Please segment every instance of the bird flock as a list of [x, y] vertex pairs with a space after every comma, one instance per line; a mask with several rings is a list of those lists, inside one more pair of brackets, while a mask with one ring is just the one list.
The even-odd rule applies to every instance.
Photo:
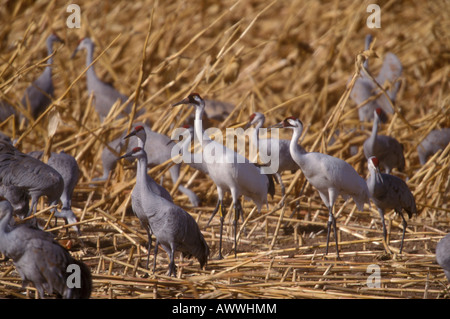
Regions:
[[[148, 124], [134, 120], [132, 130], [124, 130], [120, 136], [108, 142], [101, 154], [103, 175], [91, 181], [98, 184], [108, 180], [118, 163], [136, 162], [136, 181], [131, 194], [131, 208], [148, 237], [146, 268], [149, 268], [150, 252], [153, 245], [153, 272], [155, 272], [158, 250], [161, 246], [169, 257], [168, 276], [177, 276], [175, 258], [177, 251], [184, 258], [196, 257], [201, 268], [206, 268], [209, 258], [225, 258], [222, 249], [226, 212], [225, 193], [232, 195], [234, 258], [238, 253], [238, 223], [245, 220], [242, 198], [253, 203], [258, 214], [270, 205], [269, 197], [274, 195], [276, 184], [280, 185], [282, 197], [281, 206], [285, 205], [286, 192], [282, 177], [283, 172], [300, 170], [310, 185], [319, 195], [328, 211], [326, 246], [325, 255], [329, 253], [330, 236], [333, 231], [337, 258], [340, 258], [335, 214], [337, 200], [340, 195], [346, 202], [352, 201], [360, 211], [374, 204], [379, 213], [383, 229], [383, 243], [387, 253], [391, 253], [384, 214], [393, 209], [402, 219], [402, 236], [399, 253], [403, 251], [407, 223], [404, 212], [412, 219], [418, 212], [414, 197], [405, 180], [395, 175], [405, 170], [405, 156], [402, 144], [393, 137], [379, 134], [380, 127], [394, 111], [394, 105], [402, 69], [399, 59], [392, 53], [387, 53], [378, 77], [370, 77], [367, 59], [350, 95], [357, 105], [361, 123], [373, 122], [371, 133], [362, 146], [369, 173], [366, 180], [344, 159], [318, 152], [309, 152], [299, 144], [305, 124], [295, 115], [267, 128], [268, 130], [289, 129], [293, 132], [290, 140], [259, 137], [268, 114], [257, 112], [250, 115], [244, 129], [251, 130], [251, 144], [260, 154], [277, 155], [279, 168], [273, 174], [265, 172], [261, 158], [249, 158], [209, 137], [202, 124], [208, 103], [199, 93], [191, 93], [185, 98], [172, 104], [171, 112], [181, 113], [188, 106], [194, 106], [194, 126], [187, 126], [189, 138], [177, 144], [166, 135], [152, 131]], [[81, 175], [76, 159], [68, 154], [37, 150], [26, 154], [17, 149], [7, 135], [0, 142], [0, 251], [6, 260], [12, 260], [25, 285], [32, 282], [41, 297], [54, 293], [63, 298], [89, 298], [92, 290], [92, 277], [89, 268], [60, 245], [50, 233], [42, 230], [34, 218], [40, 197], [45, 197], [55, 218], [63, 218], [79, 236], [82, 232], [71, 204], [75, 187]], [[175, 145], [181, 152], [180, 156], [186, 164], [206, 175], [215, 184], [217, 195], [216, 205], [206, 226], [219, 214], [220, 229], [217, 256], [211, 256], [211, 250], [197, 222], [190, 213], [175, 203], [170, 192], [148, 174], [148, 167], [166, 163], [172, 158]], [[113, 87], [99, 79], [94, 70], [94, 42], [89, 38], [82, 38], [72, 55], [74, 59], [81, 50], [86, 50], [86, 65], [89, 69], [86, 74], [88, 95], [92, 95], [95, 108], [101, 122], [112, 116], [116, 118], [129, 117], [134, 103]], [[52, 80], [53, 42], [63, 42], [57, 35], [52, 34], [47, 38], [48, 64], [41, 76], [26, 89], [20, 107], [14, 107], [2, 100], [0, 107], [1, 122], [13, 114], [18, 122], [34, 119], [44, 112], [55, 96]], [[423, 166], [429, 157], [450, 143], [450, 127], [432, 131], [417, 147], [420, 162]], [[437, 260], [450, 280], [450, 266], [449, 235], [439, 243], [436, 252]], [[193, 207], [202, 206], [199, 197], [193, 191], [180, 183], [177, 189], [187, 196]], [[66, 284], [71, 274], [67, 270], [70, 265], [80, 268], [80, 286]], [[178, 183], [182, 163], [172, 164], [169, 170], [173, 184]], [[230, 103], [220, 112], [221, 105], [213, 103], [215, 114], [230, 113]], [[191, 141], [198, 143], [201, 152], [191, 153]], [[373, 38], [369, 35], [364, 49], [369, 50]], [[144, 113], [145, 109], [137, 109], [136, 118]], [[384, 92], [379, 89], [387, 83], [388, 87]]]

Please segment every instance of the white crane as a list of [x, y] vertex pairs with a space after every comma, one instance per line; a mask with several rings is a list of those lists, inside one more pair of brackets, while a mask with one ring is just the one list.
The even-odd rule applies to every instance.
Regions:
[[[51, 234], [30, 226], [26, 223], [18, 225], [12, 222], [12, 207], [8, 201], [0, 201], [0, 250], [7, 258], [12, 259], [15, 266], [23, 281], [23, 286], [33, 283], [39, 293], [40, 298], [45, 298], [45, 290], [50, 294], [55, 292], [66, 299], [86, 299], [90, 297], [92, 288], [92, 280], [89, 268], [82, 262], [73, 258], [68, 251], [56, 242]], [[68, 285], [69, 282], [73, 283], [69, 277], [76, 270], [78, 275], [77, 282], [81, 285]]]
[[371, 135], [363, 144], [363, 148], [366, 159], [370, 158], [372, 156], [376, 156], [380, 163], [380, 166], [384, 167], [385, 172], [389, 174], [393, 168], [397, 168], [399, 171], [403, 171], [405, 166], [405, 160], [403, 152], [403, 145], [394, 138], [389, 136], [378, 134], [378, 128], [380, 124], [380, 117], [383, 112], [382, 108], [376, 108], [374, 111], [374, 120]]
[[450, 234], [447, 234], [446, 236], [441, 239], [438, 243], [436, 247], [436, 260], [438, 263], [443, 269], [448, 281], [450, 282]]
[[[289, 170], [293, 172], [297, 171], [299, 167], [292, 157], [289, 150], [290, 140], [269, 138], [265, 139], [260, 139], [259, 134], [259, 130], [264, 125], [265, 119], [265, 115], [259, 112], [254, 112], [249, 118], [248, 122], [244, 128], [244, 129], [248, 129], [250, 126], [255, 125], [252, 135], [251, 141], [256, 149], [263, 152], [268, 158], [272, 158], [272, 151], [278, 152], [278, 169], [275, 175], [280, 185], [283, 198], [285, 194], [285, 189], [284, 184], [281, 178], [281, 173], [284, 171]], [[297, 152], [306, 153], [303, 147], [297, 144]]]
[[337, 256], [339, 259], [339, 252], [336, 228], [336, 221], [333, 212], [334, 203], [340, 194], [345, 200], [352, 197], [356, 204], [358, 209], [362, 211], [365, 203], [370, 204], [369, 199], [369, 192], [365, 181], [354, 169], [350, 164], [341, 159], [321, 153], [315, 152], [310, 152], [304, 153], [298, 152], [297, 142], [301, 136], [303, 129], [303, 123], [298, 119], [294, 117], [288, 117], [283, 121], [273, 126], [293, 129], [293, 133], [290, 145], [291, 156], [298, 165], [308, 181], [313, 187], [317, 189], [321, 198], [329, 212], [329, 217], [327, 225], [327, 235], [326, 254], [328, 254], [329, 239], [332, 225], [335, 237]]
[[[102, 122], [103, 122], [106, 117], [109, 113], [113, 105], [119, 100], [121, 104], [127, 102], [128, 97], [119, 92], [111, 85], [100, 80], [95, 73], [94, 66], [91, 66], [86, 73], [88, 94], [94, 93], [94, 98], [95, 108]], [[72, 54], [71, 58], [74, 58], [78, 51], [84, 49], [86, 50], [86, 67], [90, 65], [93, 61], [94, 45], [93, 41], [87, 37], [82, 39], [81, 39], [77, 47]], [[118, 115], [118, 119], [131, 113], [133, 103], [130, 101], [121, 114]], [[142, 115], [143, 110], [136, 111], [136, 116]]]
[[382, 220], [384, 241], [386, 242], [387, 234], [384, 216], [385, 210], [394, 209], [396, 213], [400, 215], [402, 219], [403, 231], [400, 249], [400, 253], [402, 252], [405, 233], [407, 227], [407, 223], [402, 212], [404, 209], [410, 218], [415, 214], [417, 214], [415, 199], [407, 185], [402, 179], [392, 175], [380, 173], [379, 166], [379, 160], [375, 157], [370, 157], [368, 160], [368, 166], [370, 174], [367, 180], [367, 184], [370, 194], [371, 199], [375, 204]]
[[427, 159], [441, 149], [445, 149], [450, 142], [450, 128], [445, 128], [441, 129], [432, 130], [419, 145], [417, 148], [420, 164], [423, 165], [427, 162]]
[[[148, 158], [148, 164], [152, 166], [158, 165], [164, 163], [171, 158], [171, 151], [173, 146], [175, 145], [168, 136], [152, 131], [150, 127], [143, 123], [136, 123], [136, 128], [141, 127], [143, 128], [140, 134], [145, 139], [144, 148], [146, 151]], [[94, 181], [102, 181], [107, 179], [111, 170], [115, 168], [119, 156], [115, 155], [126, 152], [130, 152], [134, 147], [138, 146], [138, 140], [129, 140], [127, 144], [125, 143], [124, 138], [127, 135], [125, 131], [120, 137], [109, 143], [108, 147], [104, 148], [101, 155], [103, 168], [103, 176], [99, 178], [94, 179]], [[193, 191], [183, 185], [179, 185], [178, 190], [187, 196], [194, 207], [200, 206], [200, 200]], [[178, 181], [180, 174], [181, 164], [176, 164], [169, 168], [171, 179], [174, 184]], [[125, 145], [127, 145], [126, 151], [125, 149]]]
[[131, 157], [137, 158], [136, 184], [132, 192], [138, 192], [141, 200], [141, 207], [147, 218], [149, 227], [156, 238], [153, 272], [156, 266], [156, 259], [159, 243], [167, 253], [170, 259], [169, 270], [169, 276], [176, 273], [174, 259], [175, 252], [178, 251], [188, 258], [192, 256], [197, 258], [202, 268], [206, 265], [209, 252], [209, 248], [195, 220], [184, 210], [178, 206], [162, 197], [152, 192], [148, 183], [147, 164], [147, 155], [142, 147], [136, 147], [130, 152], [120, 157], [122, 158]]
[[196, 93], [192, 93], [186, 98], [172, 105], [173, 106], [184, 104], [193, 105], [195, 108], [195, 120], [194, 127], [196, 139], [200, 144], [202, 148], [203, 160], [205, 161], [209, 175], [215, 184], [218, 192], [218, 200], [208, 224], [219, 210], [220, 217], [219, 259], [223, 258], [222, 253], [222, 238], [225, 209], [223, 205], [223, 199], [225, 191], [230, 191], [232, 197], [235, 214], [233, 223], [234, 227], [234, 237], [235, 257], [237, 252], [237, 245], [236, 241], [237, 231], [237, 223], [240, 216], [243, 218], [243, 210], [239, 199], [242, 195], [247, 198], [250, 198], [256, 205], [259, 213], [263, 204], [268, 204], [267, 195], [274, 193], [274, 184], [271, 176], [262, 174], [260, 168], [256, 166], [243, 156], [219, 143], [213, 141], [203, 133], [202, 122], [202, 118], [205, 106], [205, 102], [200, 95]]
[[[385, 92], [394, 103], [400, 85], [399, 78], [402, 73], [402, 64], [396, 55], [390, 52], [385, 55], [382, 66], [378, 75], [375, 79], [379, 85], [384, 86], [385, 82], [389, 82], [390, 86]], [[361, 104], [369, 98], [378, 94], [379, 90], [376, 84], [363, 73], [356, 81], [351, 93], [350, 96], [357, 105]], [[384, 94], [382, 94], [374, 100], [367, 103], [358, 110], [360, 122], [371, 121], [373, 117], [373, 112], [376, 108], [381, 107], [385, 113], [393, 114], [393, 110], [389, 102]], [[370, 34], [366, 36], [365, 45], [365, 50], [368, 50], [372, 41], [372, 37]], [[364, 63], [364, 68], [368, 71], [368, 58]], [[381, 121], [385, 122], [386, 118], [385, 116]]]

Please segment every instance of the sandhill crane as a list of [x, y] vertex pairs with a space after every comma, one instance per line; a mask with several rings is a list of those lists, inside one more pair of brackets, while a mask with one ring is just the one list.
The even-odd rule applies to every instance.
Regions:
[[234, 225], [234, 233], [235, 255], [236, 257], [237, 247], [236, 239], [237, 235], [237, 222], [240, 215], [243, 220], [243, 210], [239, 199], [243, 194], [245, 198], [249, 198], [256, 204], [259, 214], [263, 204], [268, 204], [267, 195], [274, 193], [274, 184], [271, 176], [262, 174], [260, 168], [256, 166], [243, 156], [212, 140], [204, 134], [201, 121], [205, 106], [205, 102], [198, 93], [192, 93], [186, 98], [172, 105], [173, 106], [184, 104], [193, 105], [195, 108], [195, 122], [194, 127], [196, 139], [198, 140], [202, 148], [203, 156], [210, 177], [216, 185], [218, 194], [218, 201], [208, 224], [219, 210], [220, 217], [219, 259], [222, 259], [222, 239], [224, 215], [223, 197], [226, 190], [230, 191], [232, 198], [235, 212]]
[[419, 145], [417, 148], [420, 164], [424, 165], [429, 157], [436, 153], [438, 150], [443, 149], [450, 143], [450, 128], [444, 128], [440, 129], [432, 130], [427, 136]]
[[[56, 170], [61, 176], [64, 182], [64, 187], [60, 199], [62, 207], [60, 211], [55, 213], [55, 218], [64, 218], [67, 224], [77, 223], [77, 219], [72, 210], [72, 196], [80, 175], [80, 170], [76, 159], [72, 156], [62, 151], [59, 153], [52, 152], [47, 162], [48, 165]], [[27, 154], [42, 161], [43, 151], [34, 151]], [[79, 227], [76, 224], [73, 228], [79, 235], [80, 233]], [[51, 204], [58, 204], [55, 202]]]
[[[252, 137], [251, 141], [257, 150], [262, 150], [270, 159], [272, 150], [278, 152], [278, 169], [275, 175], [277, 178], [281, 188], [283, 197], [285, 194], [285, 188], [281, 178], [281, 173], [284, 171], [289, 170], [293, 172], [297, 171], [299, 167], [292, 157], [289, 150], [290, 140], [269, 138], [260, 140], [259, 133], [260, 128], [264, 125], [265, 119], [264, 113], [256, 112], [249, 117], [249, 120], [244, 129], [248, 129], [252, 125], [256, 125], [252, 133]], [[301, 146], [297, 144], [297, 152], [306, 153], [306, 151]]]
[[[382, 66], [378, 75], [375, 79], [379, 85], [383, 86], [386, 82], [390, 82], [390, 88], [385, 91], [393, 103], [394, 102], [400, 85], [399, 78], [402, 72], [402, 66], [400, 61], [395, 54], [388, 52], [385, 56]], [[375, 83], [363, 73], [356, 81], [351, 93], [350, 96], [357, 105], [361, 104], [369, 98], [378, 94], [379, 90]], [[373, 112], [376, 108], [381, 107], [385, 113], [393, 114], [393, 110], [389, 102], [384, 94], [382, 94], [374, 100], [367, 103], [358, 110], [360, 122], [373, 120]], [[372, 37], [370, 34], [366, 36], [365, 45], [365, 50], [368, 50], [372, 41]], [[368, 58], [364, 63], [364, 68], [368, 71]], [[382, 117], [382, 121], [385, 122], [386, 117]]]
[[403, 171], [405, 166], [405, 160], [403, 152], [403, 145], [394, 138], [389, 136], [377, 134], [380, 123], [380, 116], [383, 112], [381, 108], [376, 108], [374, 111], [374, 120], [371, 135], [363, 144], [363, 148], [366, 159], [370, 158], [371, 156], [375, 156], [385, 170], [385, 172], [389, 174], [393, 168], [397, 168], [399, 171]]
[[[23, 218], [31, 214], [36, 212], [38, 200], [41, 196], [46, 196], [49, 203], [57, 203], [61, 196], [64, 186], [64, 182], [62, 176], [53, 168], [37, 159], [30, 156], [19, 151], [15, 147], [8, 143], [0, 141], [0, 185], [3, 185], [2, 189], [16, 190], [22, 193], [25, 192], [31, 197], [31, 205], [28, 212], [23, 211], [18, 215]], [[4, 194], [0, 194], [9, 200], [10, 192]], [[23, 194], [18, 197], [23, 197]]]
[[[8, 258], [12, 259], [15, 266], [22, 279], [24, 287], [31, 283], [35, 286], [39, 293], [40, 298], [45, 298], [44, 292], [47, 291], [49, 294], [56, 293], [67, 299], [86, 299], [90, 297], [92, 288], [92, 280], [89, 268], [82, 262], [73, 258], [68, 251], [56, 242], [51, 234], [35, 228], [31, 227], [27, 224], [22, 224], [18, 225], [11, 222], [12, 216], [12, 207], [8, 201], [0, 201], [0, 251]], [[77, 278], [70, 278], [71, 274], [76, 271]]]
[[[113, 105], [119, 100], [121, 104], [127, 102], [128, 97], [119, 92], [111, 85], [100, 80], [95, 73], [94, 66], [91, 66], [86, 73], [88, 95], [93, 93], [95, 108], [99, 116], [102, 123], [109, 113]], [[86, 67], [90, 65], [93, 61], [94, 45], [93, 41], [90, 38], [86, 37], [81, 39], [77, 47], [72, 54], [71, 58], [74, 58], [78, 51], [84, 49], [86, 50]], [[118, 118], [131, 113], [133, 103], [130, 101], [121, 114], [118, 115]], [[143, 110], [139, 110], [136, 114], [136, 117], [143, 113]]]
[[[141, 134], [145, 133], [146, 139], [144, 147], [148, 157], [148, 165], [155, 166], [163, 163], [171, 158], [171, 151], [173, 146], [175, 145], [168, 136], [152, 131], [150, 127], [143, 123], [136, 123], [136, 127], [141, 127], [145, 129]], [[119, 154], [130, 151], [138, 145], [138, 140], [129, 140], [127, 145], [123, 139], [127, 135], [125, 131], [120, 137], [110, 142], [108, 146], [103, 149], [101, 157], [102, 157], [103, 173], [102, 177], [93, 180], [100, 181], [105, 180], [108, 178], [110, 171], [114, 169], [116, 165], [118, 157], [116, 154]], [[178, 185], [178, 190], [187, 196], [194, 207], [200, 206], [200, 201], [194, 192], [182, 185]], [[175, 184], [179, 179], [181, 166], [180, 164], [176, 164], [169, 168], [169, 172], [173, 183]], [[109, 147], [116, 152], [114, 154], [109, 148]], [[125, 151], [125, 145], [127, 146]]]
[[392, 175], [380, 173], [379, 166], [379, 162], [377, 158], [372, 156], [368, 160], [368, 166], [370, 174], [367, 180], [367, 184], [370, 194], [371, 199], [375, 204], [382, 220], [384, 241], [386, 242], [387, 234], [384, 216], [385, 210], [394, 209], [396, 213], [401, 215], [403, 228], [402, 239], [400, 249], [400, 253], [402, 252], [405, 233], [407, 227], [407, 223], [402, 212], [402, 210], [406, 211], [410, 219], [413, 214], [417, 214], [417, 210], [414, 197], [405, 182], [401, 179]]
[[369, 199], [369, 192], [366, 184], [363, 178], [356, 172], [352, 166], [343, 160], [326, 154], [315, 152], [302, 153], [298, 151], [297, 142], [301, 136], [303, 129], [303, 123], [298, 119], [294, 117], [288, 117], [283, 121], [273, 126], [293, 129], [293, 133], [290, 145], [291, 156], [298, 165], [308, 181], [313, 187], [317, 189], [321, 198], [329, 212], [329, 217], [327, 225], [327, 235], [326, 254], [328, 254], [329, 239], [332, 225], [335, 237], [337, 256], [339, 259], [339, 252], [336, 228], [336, 221], [333, 214], [333, 206], [339, 194], [345, 199], [352, 197], [356, 204], [358, 209], [362, 211], [365, 203], [370, 204]]
[[438, 263], [443, 269], [448, 281], [450, 282], [450, 234], [447, 234], [446, 236], [441, 239], [438, 243], [436, 247], [436, 260]]
[[[48, 65], [43, 72], [26, 90], [21, 101], [23, 106], [30, 111], [30, 115], [35, 119], [43, 112], [51, 102], [51, 100], [54, 96], [54, 88], [52, 78], [52, 71], [53, 57], [50, 57], [47, 61]], [[53, 54], [53, 42], [63, 42], [56, 34], [52, 33], [48, 37], [46, 41], [47, 48], [47, 52], [49, 56]]]
[[153, 272], [156, 266], [156, 257], [159, 243], [167, 253], [170, 259], [169, 270], [169, 276], [175, 273], [174, 253], [178, 251], [188, 258], [192, 256], [197, 258], [202, 268], [206, 265], [209, 252], [209, 248], [195, 220], [184, 210], [178, 206], [162, 197], [152, 192], [148, 182], [149, 180], [147, 172], [147, 155], [142, 147], [136, 147], [131, 151], [120, 157], [122, 158], [131, 157], [137, 158], [136, 184], [133, 191], [138, 193], [141, 200], [141, 207], [147, 218], [148, 224], [156, 239]]

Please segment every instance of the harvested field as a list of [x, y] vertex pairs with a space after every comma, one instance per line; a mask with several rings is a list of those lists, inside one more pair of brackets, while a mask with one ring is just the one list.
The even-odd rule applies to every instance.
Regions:
[[[435, 259], [435, 245], [450, 229], [450, 146], [439, 152], [422, 167], [418, 161], [417, 146], [432, 129], [450, 127], [450, 13], [448, 1], [381, 1], [381, 28], [370, 29], [366, 26], [368, 1], [227, 1], [76, 1], [81, 10], [81, 28], [67, 28], [66, 1], [0, 1], [0, 98], [18, 106], [26, 88], [42, 71], [46, 64], [45, 38], [54, 30], [66, 43], [56, 45], [53, 65], [54, 101], [44, 114], [28, 126], [16, 127], [12, 118], [0, 123], [1, 131], [16, 141], [16, 147], [25, 152], [44, 149], [69, 153], [77, 159], [82, 173], [71, 202], [83, 235], [78, 236], [60, 220], [56, 226], [47, 227], [72, 254], [90, 267], [93, 277], [92, 299], [225, 299], [353, 298], [357, 299], [406, 298], [450, 298], [447, 279]], [[177, 278], [166, 276], [168, 260], [164, 250], [159, 250], [156, 272], [146, 270], [147, 234], [131, 211], [131, 191], [135, 182], [134, 164], [119, 163], [106, 182], [93, 183], [92, 179], [102, 175], [101, 152], [105, 145], [134, 124], [130, 118], [99, 120], [86, 89], [85, 52], [80, 52], [74, 60], [69, 58], [81, 37], [90, 36], [96, 44], [95, 69], [100, 79], [110, 83], [147, 112], [137, 119], [147, 122], [154, 131], [170, 135], [174, 128], [182, 126], [194, 108], [170, 108], [171, 104], [185, 98], [190, 92], [198, 92], [202, 97], [232, 103], [235, 107], [222, 120], [210, 120], [207, 125], [224, 130], [228, 127], [243, 127], [252, 112], [265, 112], [267, 126], [280, 122], [287, 116], [297, 116], [306, 125], [300, 144], [308, 151], [318, 151], [344, 159], [365, 179], [369, 174], [361, 145], [370, 134], [372, 122], [361, 129], [356, 104], [348, 97], [350, 80], [358, 75], [363, 60], [364, 38], [368, 32], [375, 37], [370, 64], [370, 72], [376, 75], [387, 52], [394, 52], [403, 64], [401, 87], [395, 103], [396, 111], [382, 127], [380, 133], [394, 137], [403, 144], [406, 163], [404, 172], [392, 172], [407, 182], [415, 198], [419, 214], [408, 221], [403, 254], [398, 254], [402, 231], [401, 218], [392, 211], [386, 214], [392, 254], [386, 254], [382, 242], [382, 224], [374, 204], [359, 212], [352, 200], [345, 202], [340, 196], [335, 205], [341, 259], [337, 261], [334, 241], [330, 240], [330, 253], [325, 256], [328, 213], [317, 191], [307, 184], [301, 171], [283, 173], [283, 180], [288, 194], [284, 206], [278, 205], [282, 199], [279, 184], [274, 197], [258, 216], [252, 201], [243, 201], [245, 224], [240, 223], [237, 258], [234, 254], [232, 198], [227, 194], [228, 213], [225, 218], [223, 260], [216, 260], [219, 238], [218, 216], [206, 227], [217, 200], [216, 187], [209, 178], [186, 165], [182, 166], [182, 184], [194, 191], [201, 200], [201, 207], [192, 207], [187, 197], [175, 189], [167, 171], [170, 162], [152, 168], [148, 173], [173, 194], [175, 203], [191, 214], [199, 225], [211, 250], [207, 267], [203, 271], [196, 260], [177, 259]], [[0, 298], [34, 298], [38, 295], [33, 287], [24, 288], [12, 261], [0, 263]], [[50, 216], [42, 199], [36, 216], [45, 225]], [[380, 274], [380, 286], [373, 288], [371, 278], [373, 266]], [[358, 154], [351, 156], [350, 145], [359, 145]], [[291, 130], [281, 130], [282, 138], [291, 138]], [[343, 134], [333, 135], [337, 128]]]

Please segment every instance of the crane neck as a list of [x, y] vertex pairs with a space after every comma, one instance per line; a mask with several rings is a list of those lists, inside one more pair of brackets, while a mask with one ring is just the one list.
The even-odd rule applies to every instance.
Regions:
[[371, 136], [369, 137], [370, 145], [374, 146], [373, 145], [377, 136], [379, 123], [379, 119], [377, 115], [375, 113], [374, 118], [373, 125], [371, 133]]
[[[94, 44], [92, 43], [89, 44], [91, 45], [87, 45], [86, 48], [86, 67], [90, 65], [93, 61]], [[93, 65], [88, 69], [87, 74], [88, 78], [90, 77], [97, 78], [94, 68], [94, 65]]]
[[195, 135], [199, 142], [202, 147], [203, 144], [203, 140], [204, 138], [202, 121], [204, 110], [205, 104], [202, 100], [201, 104], [195, 107], [195, 116], [194, 125]]
[[45, 69], [45, 71], [50, 73], [51, 75], [51, 67], [53, 63], [53, 41], [52, 39], [48, 39], [46, 44], [47, 46], [47, 56], [51, 56], [50, 57], [47, 61], [48, 66]]
[[137, 166], [136, 179], [139, 180], [139, 179], [145, 182], [147, 178], [147, 167], [148, 165], [147, 154], [140, 156], [137, 159]]
[[298, 127], [293, 127], [293, 134], [290, 143], [290, 152], [293, 159], [299, 158], [304, 154], [300, 152], [299, 153], [298, 141], [300, 138], [303, 130], [303, 126], [301, 125]]

